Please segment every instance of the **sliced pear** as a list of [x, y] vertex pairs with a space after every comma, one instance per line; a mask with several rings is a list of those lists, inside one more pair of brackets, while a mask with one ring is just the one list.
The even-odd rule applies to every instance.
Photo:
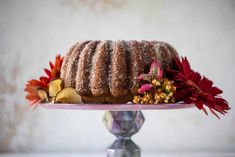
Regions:
[[38, 89], [37, 91], [38, 93], [39, 98], [40, 97], [41, 102], [48, 102], [49, 98], [48, 100], [48, 96], [47, 92], [42, 89]]
[[60, 79], [54, 79], [56, 80], [52, 80], [49, 84], [49, 96], [51, 97], [55, 97], [59, 91], [61, 91], [63, 87], [63, 81]]
[[71, 87], [66, 87], [60, 91], [56, 96], [55, 99], [55, 103], [71, 103], [78, 104], [82, 103], [82, 101], [81, 96], [77, 93], [75, 89]]

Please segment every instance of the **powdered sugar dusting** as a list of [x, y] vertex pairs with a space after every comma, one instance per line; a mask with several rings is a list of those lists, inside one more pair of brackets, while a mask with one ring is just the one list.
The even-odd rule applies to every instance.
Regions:
[[122, 41], [119, 41], [115, 42], [114, 50], [113, 52], [111, 64], [111, 88], [110, 90], [113, 96], [121, 96], [126, 94], [128, 87], [127, 82], [128, 84], [127, 72], [126, 55], [125, 51], [124, 42]]
[[165, 47], [166, 46], [170, 53], [173, 59], [175, 57], [179, 57], [179, 56], [175, 48], [171, 45], [167, 43], [163, 42], [161, 43], [164, 43]]
[[152, 55], [151, 59], [153, 60], [151, 62], [155, 60], [157, 60], [161, 65], [162, 63], [162, 61], [160, 47], [161, 47], [160, 42], [156, 41], [151, 41], [150, 44], [150, 48], [151, 46], [150, 50]]
[[112, 69], [111, 71], [112, 67], [111, 69], [112, 65], [111, 62], [112, 62], [114, 47], [115, 43], [112, 41], [110, 41], [109, 46], [109, 50], [108, 65], [108, 85], [110, 90], [111, 86], [111, 82], [112, 74]]
[[161, 55], [163, 62], [163, 69], [167, 69], [171, 67], [172, 65], [172, 58], [173, 60], [171, 53], [167, 47], [166, 47], [165, 43], [161, 42], [161, 46], [160, 51], [161, 49]]
[[87, 44], [81, 53], [80, 57], [80, 61], [78, 62], [78, 66], [76, 78], [76, 90], [82, 95], [91, 95], [90, 84], [90, 73], [92, 65], [92, 58], [95, 52], [96, 47], [99, 42], [100, 41], [93, 41], [88, 44]]
[[90, 79], [91, 80], [90, 83], [91, 90], [93, 95], [98, 96], [109, 94], [109, 88], [108, 84], [109, 78], [106, 76], [108, 76], [109, 56], [109, 50], [108, 52], [109, 46], [109, 41], [104, 41], [97, 45], [96, 51], [93, 58]]
[[80, 54], [83, 49], [85, 46], [85, 45], [89, 43], [89, 41], [84, 41], [86, 42], [83, 42], [75, 46], [75, 47], [68, 62], [67, 69], [65, 76], [66, 76], [65, 79], [65, 86], [75, 87], [75, 84], [76, 80], [71, 78], [76, 78], [77, 68], [77, 67], [79, 60]]
[[144, 72], [144, 66], [141, 54], [141, 50], [140, 45], [137, 41], [130, 41], [128, 44], [129, 49], [128, 50], [130, 59], [129, 64], [129, 84], [130, 92], [134, 94], [137, 94], [137, 88], [139, 81], [137, 79], [138, 75], [139, 75]]

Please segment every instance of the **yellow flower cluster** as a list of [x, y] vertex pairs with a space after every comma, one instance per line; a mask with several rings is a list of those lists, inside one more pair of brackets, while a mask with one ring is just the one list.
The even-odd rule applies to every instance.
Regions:
[[166, 79], [164, 79], [160, 81], [155, 79], [151, 82], [153, 85], [152, 89], [148, 91], [143, 94], [141, 94], [134, 96], [133, 101], [133, 103], [150, 104], [167, 103], [174, 103], [175, 101], [173, 96], [176, 91], [176, 87], [173, 85], [173, 81], [171, 81], [165, 78]]

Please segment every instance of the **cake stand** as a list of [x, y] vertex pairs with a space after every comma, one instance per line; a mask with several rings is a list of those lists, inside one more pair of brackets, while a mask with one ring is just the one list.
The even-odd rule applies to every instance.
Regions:
[[114, 134], [117, 138], [107, 149], [107, 157], [141, 157], [141, 151], [139, 147], [131, 140], [131, 136], [138, 132], [145, 120], [144, 116], [141, 110], [159, 110], [180, 109], [191, 108], [195, 106], [192, 104], [184, 104], [180, 103], [174, 104], [159, 104], [155, 105], [151, 104], [147, 104], [143, 105], [139, 104], [57, 104], [47, 103], [39, 105], [42, 107], [48, 109], [57, 109], [80, 110], [106, 110], [103, 117], [103, 121], [110, 133]]

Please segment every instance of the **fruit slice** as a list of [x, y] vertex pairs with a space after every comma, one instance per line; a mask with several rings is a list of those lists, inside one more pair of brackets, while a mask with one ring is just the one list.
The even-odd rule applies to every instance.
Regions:
[[51, 97], [55, 97], [59, 91], [61, 91], [63, 87], [63, 81], [60, 79], [54, 79], [56, 80], [52, 80], [49, 84], [49, 96]]
[[55, 99], [55, 103], [71, 103], [78, 104], [82, 103], [81, 96], [77, 93], [75, 89], [71, 87], [66, 87], [60, 91], [56, 96]]
[[50, 99], [48, 99], [48, 95], [47, 92], [42, 89], [38, 89], [37, 91], [38, 95], [40, 98], [41, 102], [46, 102]]

